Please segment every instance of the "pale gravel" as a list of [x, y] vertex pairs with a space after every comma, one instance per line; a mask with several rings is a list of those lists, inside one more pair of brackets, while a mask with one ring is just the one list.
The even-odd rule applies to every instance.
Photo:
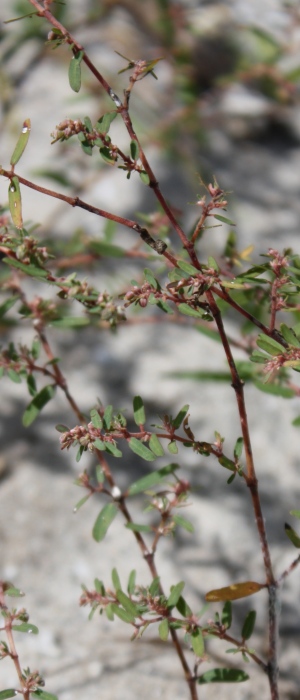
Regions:
[[[172, 648], [152, 640], [153, 635], [147, 632], [141, 641], [129, 644], [130, 630], [119, 622], [109, 623], [104, 616], [87, 621], [87, 610], [78, 608], [81, 582], [91, 586], [96, 575], [109, 585], [112, 567], [117, 565], [122, 581], [126, 582], [130, 569], [136, 568], [140, 584], [149, 581], [148, 571], [120, 517], [100, 545], [92, 541], [91, 530], [101, 504], [94, 499], [74, 516], [72, 510], [81, 493], [72, 483], [79, 469], [73, 452], [61, 454], [53, 427], [57, 421], [75, 424], [60, 395], [27, 432], [21, 426], [21, 416], [28, 399], [25, 388], [3, 381], [0, 409], [3, 466], [8, 469], [1, 482], [0, 499], [1, 578], [10, 579], [26, 592], [25, 604], [40, 630], [39, 636], [20, 637], [18, 645], [23, 667], [39, 668], [46, 678], [46, 690], [57, 694], [61, 700], [122, 700], [152, 699], [181, 700], [188, 694]], [[167, 374], [177, 369], [225, 367], [221, 348], [191, 330], [180, 328], [143, 326], [123, 327], [116, 336], [102, 336], [100, 346], [96, 336], [88, 331], [83, 342], [72, 332], [64, 343], [58, 331], [53, 338], [71, 389], [86, 412], [98, 397], [130, 412], [129, 397], [139, 392], [144, 398], [152, 420], [170, 408], [177, 410], [189, 399], [192, 425], [200, 439], [212, 441], [214, 428], [224, 435], [230, 448], [239, 434], [232, 388], [221, 385], [214, 388], [188, 380], [179, 382]], [[238, 580], [263, 579], [263, 570], [251, 507], [244, 489], [238, 483], [227, 489], [226, 474], [213, 461], [183, 453], [179, 457], [194, 487], [188, 514], [195, 526], [195, 537], [183, 533], [163, 543], [157, 562], [166, 591], [174, 581], [186, 580], [186, 595], [196, 611], [202, 607], [205, 591]], [[236, 220], [243, 242], [255, 241], [257, 254], [269, 244], [299, 246], [299, 144], [286, 150], [232, 139], [229, 130], [211, 132], [210, 147], [199, 167], [214, 173], [232, 191], [230, 215]], [[264, 503], [264, 512], [276, 570], [280, 571], [292, 561], [295, 551], [286, 541], [282, 526], [292, 508], [300, 508], [299, 438], [290, 421], [300, 413], [298, 401], [277, 400], [246, 386], [249, 421], [253, 437], [253, 447]], [[31, 178], [32, 163], [37, 170], [47, 159], [54, 164], [49, 135], [58, 121], [77, 110], [76, 98], [70, 97], [66, 76], [57, 61], [48, 60], [34, 69], [34, 78], [23, 84], [17, 106], [4, 124], [7, 137], [1, 139], [1, 163], [8, 162], [20, 121], [31, 115], [33, 125], [30, 143], [22, 161], [22, 174]], [[291, 575], [282, 593], [281, 700], [296, 700], [299, 696], [299, 617], [298, 613], [299, 573]], [[132, 189], [119, 170], [116, 175], [101, 177], [90, 184], [84, 171], [88, 200], [124, 213], [138, 209], [145, 190]], [[100, 227], [96, 220], [28, 191], [24, 197], [24, 215], [47, 224], [60, 218], [60, 230], [73, 230], [74, 225], [83, 225], [96, 234]], [[239, 0], [219, 4], [225, 12], [234, 13], [238, 21], [254, 21], [262, 26], [271, 26], [279, 36], [285, 28], [284, 6], [279, 0], [252, 1]], [[201, 700], [213, 700], [219, 692], [224, 700], [268, 700], [267, 681], [250, 663], [251, 684], [201, 688]], [[171, 174], [154, 149], [150, 153], [167, 194], [183, 207], [194, 198], [194, 192], [175, 167]], [[259, 612], [255, 645], [260, 654], [265, 651], [265, 592], [236, 604], [236, 633], [247, 610], [254, 606]], [[146, 467], [130, 456], [117, 473], [122, 487]], [[15, 675], [7, 660], [0, 666], [0, 689], [15, 685]], [[223, 644], [215, 643], [209, 647], [213, 666], [224, 665]], [[95, 101], [79, 105], [81, 115], [97, 109]], [[298, 107], [288, 117], [299, 131], [299, 111]], [[218, 229], [204, 246], [218, 248]], [[75, 178], [81, 175], [81, 164], [74, 158]], [[0, 198], [6, 199], [6, 188], [0, 180]], [[83, 0], [76, 0], [77, 11], [83, 13]], [[102, 285], [106, 285], [110, 275], [103, 271]], [[17, 342], [22, 339], [21, 328], [14, 336]], [[199, 4], [190, 1], [191, 12]], [[81, 466], [89, 466], [90, 460], [85, 458]], [[133, 509], [140, 519], [137, 501]], [[5, 18], [9, 3], [4, 2]]]

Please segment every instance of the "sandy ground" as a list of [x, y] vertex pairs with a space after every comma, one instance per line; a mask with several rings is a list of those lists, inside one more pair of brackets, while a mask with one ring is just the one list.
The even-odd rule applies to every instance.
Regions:
[[[54, 426], [58, 421], [74, 426], [74, 420], [61, 394], [26, 431], [20, 420], [28, 398], [24, 386], [13, 384], [6, 379], [1, 382], [1, 460], [0, 504], [1, 578], [11, 580], [27, 594], [24, 603], [40, 632], [38, 636], [19, 636], [18, 647], [23, 667], [38, 668], [46, 679], [46, 689], [64, 700], [122, 700], [151, 699], [180, 700], [188, 694], [172, 648], [147, 633], [139, 642], [129, 643], [131, 631], [119, 622], [111, 623], [103, 617], [87, 621], [87, 610], [77, 607], [82, 583], [92, 587], [95, 576], [110, 584], [112, 568], [116, 565], [123, 582], [135, 567], [139, 584], [149, 583], [149, 573], [120, 517], [115, 521], [103, 543], [95, 543], [90, 534], [101, 504], [95, 498], [74, 516], [73, 508], [80, 496], [74, 481], [79, 470], [92, 466], [91, 457], [76, 465], [75, 452], [61, 453]], [[81, 410], [88, 411], [98, 398], [130, 413], [132, 395], [143, 395], [150, 423], [167, 410], [175, 412], [185, 403], [190, 403], [191, 423], [199, 439], [212, 441], [214, 429], [224, 435], [230, 450], [240, 433], [232, 388], [223, 384], [212, 386], [190, 380], [177, 381], [168, 375], [177, 369], [226, 368], [221, 348], [189, 328], [168, 326], [139, 325], [121, 328], [116, 335], [99, 335], [89, 330], [82, 336], [70, 331], [65, 338], [57, 331], [52, 336], [56, 354], [62, 357], [62, 369]], [[226, 486], [227, 473], [212, 461], [181, 452], [178, 456], [185, 476], [190, 479], [193, 489], [188, 514], [195, 527], [194, 536], [183, 532], [164, 542], [158, 554], [158, 568], [166, 591], [174, 581], [186, 580], [186, 596], [195, 611], [203, 606], [205, 591], [239, 580], [263, 580], [263, 565], [249, 497], [239, 482]], [[300, 125], [298, 105], [284, 115], [291, 136], [262, 139], [233, 138], [229, 128], [212, 130], [199, 168], [216, 175], [233, 192], [229, 214], [237, 222], [242, 245], [253, 241], [257, 254], [271, 245], [299, 247], [300, 206], [299, 201]], [[246, 398], [254, 452], [269, 540], [276, 572], [280, 573], [292, 560], [296, 553], [285, 537], [283, 526], [291, 509], [299, 508], [300, 490], [299, 467], [299, 432], [290, 423], [300, 412], [299, 401], [273, 398], [246, 386]], [[44, 63], [36, 63], [20, 88], [17, 102], [3, 118], [6, 136], [1, 138], [2, 164], [9, 158], [20, 121], [31, 115], [33, 125], [30, 146], [24, 155], [22, 175], [33, 178], [32, 171], [55, 161], [48, 136], [58, 122], [77, 107], [57, 60], [49, 56]], [[281, 700], [299, 699], [299, 571], [294, 572], [282, 591], [280, 679]], [[84, 198], [126, 214], [147, 205], [142, 188], [133, 194], [121, 171], [104, 177], [88, 177], [84, 171]], [[42, 221], [46, 231], [54, 220], [56, 233], [69, 231], [80, 225], [96, 233], [99, 226], [84, 213], [66, 210], [63, 206], [29, 191], [24, 198], [24, 216]], [[220, 3], [225, 10], [240, 12], [241, 21], [272, 22], [278, 32], [285, 31], [283, 4], [279, 2], [251, 3]], [[181, 208], [194, 199], [195, 192], [175, 164], [171, 171], [160, 161], [156, 149], [149, 150], [164, 190]], [[253, 607], [259, 611], [253, 645], [262, 656], [266, 649], [266, 595], [262, 591], [253, 598], [236, 603], [233, 630], [237, 635], [246, 612]], [[249, 663], [250, 684], [221, 686], [222, 700], [268, 700], [268, 681]], [[129, 455], [123, 464], [112, 465], [121, 488], [145, 472], [148, 465]], [[204, 670], [227, 662], [244, 667], [225, 655], [222, 643], [210, 642]], [[15, 685], [14, 671], [7, 660], [0, 667], [0, 690]], [[245, 96], [232, 94], [225, 110], [240, 105], [236, 124], [244, 124]], [[80, 115], [96, 110], [95, 100], [79, 102]], [[201, 687], [201, 700], [216, 698], [216, 686]], [[15, 342], [33, 337], [30, 328], [13, 332]], [[103, 268], [100, 279], [105, 289], [110, 272]], [[133, 514], [139, 514], [143, 504], [137, 498], [133, 503]], [[6, 200], [6, 187], [0, 182], [1, 201]], [[74, 178], [82, 166], [74, 157]], [[218, 249], [217, 233], [212, 233], [211, 245]], [[20, 57], [11, 63], [10, 69], [16, 71]], [[83, 1], [77, 0], [77, 11], [83, 13]], [[27, 47], [29, 61], [35, 43]], [[236, 331], [232, 318], [229, 328], [233, 335]]]

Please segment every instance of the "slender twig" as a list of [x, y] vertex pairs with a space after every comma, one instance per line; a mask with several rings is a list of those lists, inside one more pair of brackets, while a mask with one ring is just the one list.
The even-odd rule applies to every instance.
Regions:
[[40, 339], [45, 352], [50, 361], [53, 362], [53, 367], [53, 372], [55, 379], [57, 385], [61, 388], [64, 393], [71, 408], [80, 422], [85, 424], [86, 420], [84, 414], [80, 410], [76, 402], [70, 393], [68, 387], [67, 382], [64, 376], [61, 371], [57, 361], [54, 362], [55, 358], [50, 346], [43, 327], [37, 319], [34, 323], [34, 327]]
[[[9, 614], [4, 616], [4, 623], [5, 631], [7, 638], [8, 642], [9, 654], [14, 664], [19, 681], [22, 689], [22, 693], [24, 700], [30, 700], [30, 691], [26, 688], [18, 655], [14, 640], [12, 628], [12, 622]], [[0, 609], [6, 612], [7, 608], [5, 602], [5, 587], [3, 581], [0, 581]]]
[[[170, 632], [175, 649], [180, 661], [190, 692], [191, 700], [198, 700], [198, 698], [195, 680], [186, 660], [182, 647], [179, 641], [177, 633], [175, 629], [170, 626]], [[154, 559], [154, 550], [149, 550], [143, 537], [140, 532], [134, 530], [133, 533], [139, 548], [148, 566], [153, 580], [159, 578], [158, 573]], [[96, 453], [106, 478], [112, 488], [118, 488], [110, 469], [108, 463], [103, 454], [104, 453], [96, 449]], [[132, 519], [126, 503], [125, 497], [123, 496], [116, 500], [116, 501], [127, 523], [133, 523]], [[164, 595], [164, 591], [161, 582], [159, 583], [161, 595]]]
[[232, 378], [232, 385], [235, 392], [245, 450], [247, 475], [246, 482], [250, 492], [259, 537], [263, 556], [266, 578], [269, 594], [269, 653], [268, 674], [272, 700], [278, 700], [278, 672], [277, 649], [277, 629], [278, 607], [276, 595], [277, 593], [277, 583], [274, 577], [270, 553], [258, 489], [258, 481], [256, 475], [251, 444], [248, 421], [244, 396], [243, 383], [240, 378], [232, 355], [231, 350], [224, 327], [221, 314], [214, 299], [212, 292], [208, 289], [206, 296], [213, 316], [217, 325], [224, 349]]

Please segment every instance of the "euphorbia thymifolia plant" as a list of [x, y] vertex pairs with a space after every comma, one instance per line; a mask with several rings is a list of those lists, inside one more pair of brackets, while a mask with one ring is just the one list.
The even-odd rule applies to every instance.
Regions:
[[[209, 663], [209, 637], [218, 638], [232, 654], [258, 665], [268, 678], [270, 699], [278, 700], [278, 588], [299, 563], [299, 555], [284, 569], [275, 574], [266, 532], [244, 398], [244, 380], [252, 380], [258, 389], [283, 397], [300, 396], [296, 373], [300, 371], [300, 257], [289, 250], [268, 249], [261, 264], [249, 264], [252, 246], [240, 251], [231, 230], [221, 257], [203, 259], [201, 240], [210, 223], [233, 225], [226, 215], [227, 196], [216, 180], [202, 187], [197, 205], [200, 213], [192, 231], [184, 231], [172, 206], [166, 200], [131, 120], [130, 98], [139, 81], [154, 78], [158, 57], [150, 61], [126, 59], [130, 80], [119, 97], [76, 39], [52, 14], [50, 1], [29, 0], [33, 13], [49, 24], [48, 44], [70, 54], [69, 83], [76, 93], [80, 91], [83, 65], [111, 100], [111, 108], [96, 121], [64, 118], [53, 130], [52, 144], [76, 139], [86, 155], [101, 158], [110, 166], [121, 168], [128, 179], [139, 177], [157, 199], [157, 211], [132, 220], [94, 206], [77, 197], [50, 190], [22, 177], [19, 162], [28, 143], [31, 126], [30, 118], [26, 116], [8, 167], [1, 167], [0, 175], [8, 180], [9, 212], [2, 208], [0, 250], [6, 267], [1, 279], [4, 299], [0, 311], [3, 322], [12, 307], [32, 325], [32, 344], [17, 346], [12, 342], [1, 351], [1, 372], [14, 382], [27, 381], [30, 399], [23, 416], [24, 426], [29, 426], [59, 389], [75, 417], [73, 426], [57, 425], [62, 450], [76, 446], [78, 463], [84, 451], [92, 452], [96, 465], [94, 474], [84, 470], [75, 482], [86, 492], [74, 508], [78, 509], [99, 493], [103, 501], [92, 532], [97, 543], [102, 541], [117, 515], [122, 517], [149, 569], [150, 584], [136, 580], [136, 570], [128, 571], [128, 581], [124, 590], [116, 566], [112, 572], [112, 587], [96, 578], [92, 589], [84, 587], [79, 604], [104, 613], [110, 621], [119, 617], [129, 629], [128, 636], [136, 642], [148, 628], [154, 625], [161, 640], [172, 642], [187, 683], [187, 696], [197, 700], [199, 685], [216, 682], [243, 682], [251, 678], [242, 668], [212, 667], [202, 671], [203, 662]], [[79, 329], [91, 325], [97, 333], [117, 329], [119, 325], [142, 319], [142, 313], [161, 325], [165, 318], [181, 328], [185, 323], [222, 344], [238, 413], [234, 451], [226, 450], [224, 439], [216, 430], [213, 443], [191, 429], [188, 403], [175, 415], [166, 412], [156, 425], [149, 425], [142, 397], [135, 395], [130, 419], [111, 405], [104, 406], [92, 395], [90, 414], [86, 415], [75, 399], [52, 348], [51, 327]], [[209, 457], [220, 464], [220, 480], [228, 473], [228, 486], [240, 479], [250, 497], [262, 559], [262, 570], [249, 581], [230, 581], [226, 587], [207, 591], [202, 612], [192, 610], [184, 595], [185, 581], [176, 582], [167, 591], [160, 575], [157, 553], [161, 539], [182, 528], [189, 532], [194, 530], [183, 509], [189, 499], [190, 483], [180, 476], [180, 467], [175, 461], [179, 446], [195, 452], [203, 466]], [[116, 241], [100, 240], [85, 235], [80, 251], [76, 237], [76, 257], [71, 251], [67, 257], [59, 252], [59, 240], [45, 247], [23, 224], [21, 196], [28, 187], [116, 225]], [[13, 634], [17, 632], [37, 632], [37, 628], [29, 623], [27, 611], [7, 608], [5, 597], [22, 594], [11, 582], [1, 581], [0, 594], [2, 630], [8, 639], [0, 643], [1, 658], [9, 657], [15, 662], [18, 678], [17, 688], [1, 689], [0, 700], [20, 694], [27, 700], [31, 695], [47, 700], [54, 697], [42, 689], [43, 682], [38, 672], [21, 671]], [[120, 261], [134, 258], [148, 265], [128, 287], [113, 295], [83, 279], [77, 271], [62, 277], [60, 269], [100, 264], [104, 256], [118, 257]], [[264, 657], [253, 648], [250, 640], [255, 626], [256, 611], [250, 610], [237, 637], [231, 635], [232, 601], [252, 596], [264, 588], [268, 601], [268, 650]], [[122, 460], [122, 449], [125, 442], [140, 460], [159, 463], [147, 475], [121, 489], [115, 478], [115, 460]], [[123, 120], [128, 133], [128, 148], [122, 149], [109, 137], [110, 127], [114, 119]], [[131, 502], [138, 494], [150, 517], [147, 525], [135, 521], [131, 514]], [[46, 283], [56, 290], [56, 297], [35, 296], [22, 284], [29, 276], [37, 289]], [[229, 309], [242, 329], [239, 340], [231, 338], [223, 321]], [[122, 246], [121, 227], [130, 229], [137, 236], [131, 248]], [[300, 538], [290, 524], [284, 526], [291, 544], [300, 549]], [[244, 361], [234, 359], [234, 348], [244, 352]], [[80, 306], [82, 314], [70, 313], [70, 303]], [[290, 511], [299, 519], [300, 511]]]

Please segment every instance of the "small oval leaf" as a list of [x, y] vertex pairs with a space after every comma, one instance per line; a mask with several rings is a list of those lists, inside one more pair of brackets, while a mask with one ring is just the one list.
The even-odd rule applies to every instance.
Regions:
[[23, 124], [22, 130], [16, 145], [9, 164], [15, 166], [20, 159], [26, 147], [29, 137], [31, 128], [31, 124], [30, 119], [26, 119]]
[[169, 633], [169, 624], [167, 619], [165, 618], [159, 625], [158, 630], [159, 636], [162, 641], [167, 641]]
[[168, 476], [174, 472], [177, 467], [177, 464], [171, 464], [167, 466], [160, 469], [161, 470], [154, 471], [138, 480], [131, 485], [128, 491], [128, 495], [132, 496], [148, 490], [148, 489], [161, 482]]
[[95, 540], [99, 542], [103, 540], [107, 532], [110, 525], [113, 521], [117, 514], [118, 510], [118, 506], [114, 503], [107, 503], [103, 508], [99, 514], [94, 525], [92, 533]]
[[40, 699], [41, 700], [58, 700], [57, 696], [53, 694], [43, 690], [37, 689], [36, 691], [32, 692], [33, 697], [36, 697]]
[[39, 632], [38, 627], [32, 624], [25, 622], [17, 625], [12, 625], [12, 629], [15, 631], [24, 633], [33, 634], [38, 634]]
[[247, 615], [244, 622], [242, 630], [242, 637], [244, 640], [248, 640], [252, 635], [254, 629], [256, 618], [256, 612], [255, 610], [251, 610]]
[[5, 689], [7, 690], [0, 691], [0, 700], [6, 700], [9, 698], [15, 697], [18, 693], [19, 692], [14, 689]]
[[158, 457], [164, 455], [164, 450], [156, 434], [152, 434], [150, 439], [149, 442], [149, 447], [154, 454]]
[[23, 415], [22, 422], [25, 428], [31, 425], [37, 417], [42, 409], [53, 397], [55, 393], [56, 387], [53, 385], [47, 385], [37, 394], [35, 395], [33, 399], [27, 407]]
[[286, 349], [282, 345], [272, 338], [263, 334], [260, 334], [257, 339], [257, 345], [263, 350], [273, 356], [284, 353]]
[[229, 586], [214, 590], [210, 591], [206, 594], [205, 599], [209, 602], [227, 601], [240, 599], [252, 595], [260, 590], [265, 587], [265, 584], [260, 584], [256, 582], [250, 581], [241, 583], [233, 584]]
[[8, 194], [9, 206], [12, 219], [13, 223], [17, 228], [22, 229], [23, 227], [22, 209], [21, 194], [19, 183], [17, 176], [11, 178], [8, 190]]
[[201, 675], [197, 680], [197, 684], [204, 684], [218, 682], [242, 682], [248, 680], [250, 676], [243, 671], [239, 669], [214, 668], [208, 671]]
[[136, 606], [132, 600], [121, 590], [117, 590], [117, 598], [118, 600], [121, 604], [126, 612], [127, 612], [135, 618], [137, 614], [137, 610]]
[[292, 543], [296, 548], [300, 548], [300, 538], [297, 534], [295, 530], [287, 523], [285, 523], [285, 530], [286, 534]]
[[167, 601], [167, 605], [168, 607], [172, 607], [176, 606], [186, 583], [182, 581], [175, 585], [171, 587], [171, 592], [169, 597]]
[[69, 83], [72, 90], [76, 92], [79, 92], [81, 85], [81, 62], [85, 52], [81, 51], [74, 56], [72, 58], [69, 65]]
[[196, 656], [201, 658], [205, 653], [205, 649], [203, 635], [200, 629], [198, 628], [192, 632], [191, 637], [191, 642], [192, 648]]
[[135, 396], [133, 400], [133, 405], [134, 419], [137, 426], [144, 425], [146, 420], [145, 415], [145, 411], [143, 401], [141, 397], [139, 396]]
[[128, 442], [129, 446], [132, 451], [143, 459], [147, 461], [152, 461], [156, 459], [156, 456], [146, 445], [136, 438], [132, 437]]

